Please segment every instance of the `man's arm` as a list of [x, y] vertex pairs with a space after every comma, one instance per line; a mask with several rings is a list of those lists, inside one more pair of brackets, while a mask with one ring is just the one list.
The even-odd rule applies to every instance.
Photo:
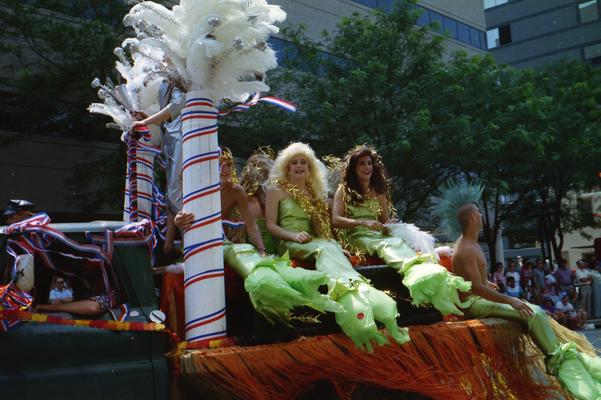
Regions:
[[524, 302], [518, 299], [510, 297], [490, 288], [487, 284], [483, 284], [477, 262], [476, 254], [472, 251], [468, 251], [464, 249], [460, 254], [456, 254], [453, 261], [454, 265], [457, 265], [457, 271], [461, 271], [460, 275], [466, 280], [470, 281], [472, 285], [471, 293], [493, 302], [508, 304], [525, 317], [530, 317], [533, 313], [532, 309]]

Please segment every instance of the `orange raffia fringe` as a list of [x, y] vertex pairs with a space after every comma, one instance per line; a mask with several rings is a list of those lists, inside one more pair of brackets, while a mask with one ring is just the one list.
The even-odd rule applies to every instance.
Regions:
[[234, 347], [211, 350], [186, 351], [178, 358], [181, 376], [188, 389], [209, 398], [231, 399], [292, 399], [323, 380], [331, 382], [340, 399], [351, 399], [354, 390], [360, 387], [372, 386], [387, 390], [418, 393], [433, 399], [536, 399], [557, 398], [564, 394], [554, 378], [546, 375], [540, 369], [542, 354], [536, 349], [517, 323], [496, 319], [441, 323], [425, 326], [415, 326], [410, 329], [411, 341], [401, 346], [391, 344], [379, 347], [371, 354], [357, 350], [350, 340], [341, 334], [303, 338], [287, 343], [246, 347]]
[[29, 321], [33, 322], [75, 326], [82, 326], [115, 331], [165, 331], [165, 325], [157, 323], [131, 322], [124, 322], [109, 320], [86, 320], [72, 319], [50, 315], [23, 311], [9, 310], [0, 310], [0, 320], [19, 321]]

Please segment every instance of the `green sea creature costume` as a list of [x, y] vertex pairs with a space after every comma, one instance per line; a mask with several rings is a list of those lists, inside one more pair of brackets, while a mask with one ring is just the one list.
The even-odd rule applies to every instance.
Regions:
[[372, 342], [382, 345], [388, 342], [387, 337], [377, 329], [376, 320], [382, 323], [395, 341], [400, 344], [404, 343], [410, 340], [407, 329], [398, 327], [395, 320], [398, 315], [395, 301], [383, 292], [370, 286], [367, 280], [356, 271], [344, 254], [339, 244], [333, 240], [316, 237], [311, 220], [307, 214], [293, 198], [284, 198], [279, 202], [278, 223], [282, 228], [292, 232], [299, 232], [304, 231], [311, 234], [313, 238], [310, 242], [304, 243], [283, 240], [279, 242], [279, 254], [288, 252], [291, 257], [303, 260], [315, 261], [317, 271], [324, 274], [329, 278], [327, 283], [330, 297], [343, 306], [345, 311], [336, 314], [336, 320], [345, 334], [351, 338], [358, 347], [372, 351]]
[[[458, 291], [466, 292], [471, 289], [471, 283], [465, 281], [460, 277], [449, 273], [447, 269], [437, 264], [434, 254], [417, 254], [403, 238], [386, 235], [378, 231], [372, 230], [364, 226], [358, 226], [346, 231], [347, 238], [353, 248], [357, 249], [371, 256], [376, 256], [382, 259], [386, 264], [399, 272], [403, 277], [402, 282], [409, 290], [414, 306], [432, 305], [444, 315], [451, 314], [464, 315], [458, 307], [464, 306], [459, 297]], [[358, 220], [379, 220], [379, 199], [371, 198], [358, 205], [345, 205], [347, 217]]]
[[[594, 356], [588, 355], [578, 350], [574, 342], [562, 343], [558, 340], [547, 315], [541, 308], [536, 305], [528, 304], [534, 313], [529, 317], [524, 317], [509, 305], [490, 301], [478, 296], [472, 295], [466, 299], [465, 311], [466, 315], [472, 318], [481, 318], [496, 317], [519, 321], [526, 326], [531, 337], [546, 357], [547, 371], [558, 378], [565, 389], [578, 399], [601, 399], [601, 358]], [[452, 183], [442, 189], [442, 198], [434, 211], [442, 220], [451, 240], [457, 239], [461, 233], [461, 227], [458, 222], [457, 215], [458, 210], [464, 205], [470, 203], [479, 204], [483, 188], [479, 184], [459, 183]]]
[[[334, 312], [344, 312], [343, 306], [333, 301], [330, 297], [319, 292], [319, 287], [327, 283], [327, 276], [323, 273], [297, 268], [292, 268], [288, 256], [279, 257], [269, 256], [263, 258], [255, 247], [247, 243], [239, 244], [226, 241], [224, 245], [224, 260], [231, 267], [243, 278], [245, 288], [256, 311], [263, 315], [266, 319], [272, 323], [276, 320], [288, 325], [288, 319], [293, 308], [303, 306], [309, 306], [321, 312], [329, 311]], [[257, 220], [267, 253], [275, 254], [275, 243], [272, 236], [265, 228], [265, 219]]]

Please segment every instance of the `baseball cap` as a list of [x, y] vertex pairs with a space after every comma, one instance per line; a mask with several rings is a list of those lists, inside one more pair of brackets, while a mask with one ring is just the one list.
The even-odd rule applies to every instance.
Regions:
[[3, 216], [8, 216], [19, 212], [26, 211], [33, 211], [35, 205], [27, 200], [11, 199], [6, 210], [4, 211]]

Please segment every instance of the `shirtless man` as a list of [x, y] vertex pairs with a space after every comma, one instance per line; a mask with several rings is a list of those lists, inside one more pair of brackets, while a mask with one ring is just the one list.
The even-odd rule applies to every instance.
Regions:
[[[221, 203], [221, 211], [223, 219], [230, 219], [232, 215], [233, 209], [237, 206], [245, 225], [246, 230], [251, 242], [257, 249], [262, 256], [266, 256], [265, 247], [255, 219], [249, 209], [248, 199], [242, 186], [232, 181], [233, 161], [232, 155], [229, 149], [223, 148], [223, 154], [220, 158]], [[191, 226], [194, 221], [195, 217], [192, 213], [188, 213], [184, 211], [179, 211], [175, 217], [175, 225], [184, 230]]]
[[577, 399], [594, 399], [601, 398], [601, 385], [596, 379], [595, 368], [601, 366], [601, 360], [579, 352], [572, 344], [562, 344], [558, 341], [547, 315], [539, 306], [497, 292], [494, 284], [488, 281], [485, 268], [486, 260], [477, 240], [482, 224], [482, 217], [477, 206], [471, 202], [465, 202], [463, 205], [459, 204], [459, 208], [455, 215], [456, 220], [461, 228], [461, 235], [456, 244], [453, 256], [453, 272], [472, 283], [471, 294], [466, 294], [464, 310], [466, 315], [471, 318], [497, 317], [521, 322], [527, 326], [529, 334], [546, 357], [548, 371], [557, 376], [562, 385], [566, 389]]
[[[517, 298], [511, 297], [498, 292], [496, 284], [488, 281], [486, 270], [486, 259], [478, 243], [478, 235], [482, 227], [482, 217], [478, 208], [475, 204], [469, 203], [461, 207], [457, 214], [457, 218], [463, 229], [462, 235], [457, 242], [453, 254], [453, 272], [468, 281], [472, 282], [472, 287], [471, 294], [475, 295], [492, 302], [505, 304], [511, 306], [522, 318], [527, 318], [533, 315], [533, 310], [529, 304]], [[465, 297], [471, 295], [460, 293]]]

